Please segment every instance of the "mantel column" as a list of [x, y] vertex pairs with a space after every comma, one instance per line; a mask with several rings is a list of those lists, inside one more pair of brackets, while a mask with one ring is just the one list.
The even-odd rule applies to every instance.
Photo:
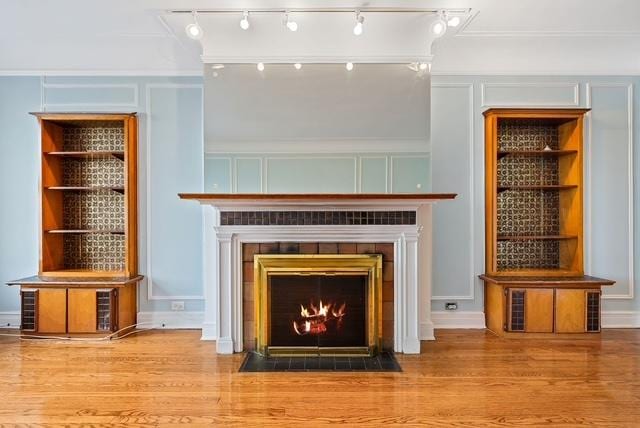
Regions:
[[233, 298], [232, 279], [233, 275], [232, 250], [232, 240], [233, 234], [224, 232], [216, 231], [217, 255], [217, 267], [216, 284], [215, 288], [218, 292], [217, 299], [217, 315], [218, 313], [217, 326], [218, 334], [216, 346], [217, 353], [222, 354], [231, 354], [234, 352], [233, 337], [233, 309], [234, 311]]

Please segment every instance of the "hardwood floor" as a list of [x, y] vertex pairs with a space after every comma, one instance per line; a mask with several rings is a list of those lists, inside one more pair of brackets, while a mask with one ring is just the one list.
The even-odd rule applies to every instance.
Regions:
[[483, 331], [446, 330], [437, 332], [437, 342], [423, 342], [423, 353], [418, 356], [397, 356], [405, 372], [399, 373], [237, 373], [243, 355], [215, 356], [215, 343], [199, 341], [200, 331], [161, 331], [145, 332], [120, 341], [89, 344], [45, 341], [23, 341], [0, 336], [0, 424], [28, 424], [35, 426], [123, 426], [231, 425], [256, 427], [273, 426], [311, 426], [337, 424], [369, 426], [395, 425], [464, 426], [562, 426], [593, 425], [617, 427], [640, 427], [640, 330], [605, 330], [602, 335], [578, 340], [501, 339]]

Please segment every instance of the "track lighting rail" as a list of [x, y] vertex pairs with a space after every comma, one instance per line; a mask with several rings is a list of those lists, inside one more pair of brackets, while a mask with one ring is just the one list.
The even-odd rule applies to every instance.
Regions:
[[443, 12], [450, 14], [463, 14], [471, 12], [471, 8], [446, 8], [442, 9], [426, 8], [405, 8], [383, 7], [352, 7], [348, 8], [236, 8], [214, 9], [173, 9], [167, 10], [167, 13], [176, 14], [191, 14], [195, 12], [199, 14], [223, 14], [227, 13], [236, 14], [241, 14], [248, 11], [252, 14], [261, 13], [269, 14], [272, 13], [280, 14], [289, 13], [355, 13], [359, 12], [364, 13], [410, 13], [415, 14], [419, 13], [436, 14]]

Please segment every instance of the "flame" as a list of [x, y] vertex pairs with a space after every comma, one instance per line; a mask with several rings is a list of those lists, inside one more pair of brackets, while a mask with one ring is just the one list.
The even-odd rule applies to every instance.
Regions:
[[300, 304], [300, 313], [301, 319], [293, 321], [293, 328], [297, 335], [305, 335], [310, 334], [317, 335], [324, 334], [328, 329], [327, 324], [334, 321], [338, 329], [341, 325], [342, 319], [346, 313], [346, 302], [339, 307], [332, 302], [325, 304], [320, 300], [318, 307], [311, 300], [308, 310], [304, 305]]

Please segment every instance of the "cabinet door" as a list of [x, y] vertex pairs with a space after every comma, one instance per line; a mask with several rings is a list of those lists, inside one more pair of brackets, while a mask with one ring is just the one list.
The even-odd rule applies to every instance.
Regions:
[[66, 333], [67, 311], [67, 289], [39, 289], [38, 292], [37, 327], [39, 333]]
[[549, 333], [553, 332], [553, 327], [554, 289], [527, 289], [525, 295], [525, 331], [531, 333]]
[[586, 330], [586, 291], [583, 289], [556, 289], [556, 296], [555, 319], [555, 331], [558, 333], [584, 333]]
[[96, 289], [68, 289], [68, 329], [69, 333], [91, 333], [96, 331], [97, 325], [97, 310]]

